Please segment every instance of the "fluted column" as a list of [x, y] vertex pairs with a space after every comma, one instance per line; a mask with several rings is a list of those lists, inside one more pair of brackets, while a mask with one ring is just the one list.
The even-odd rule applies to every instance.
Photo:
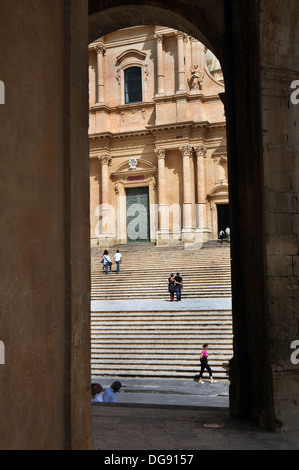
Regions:
[[158, 33], [154, 36], [156, 40], [157, 44], [157, 87], [158, 87], [157, 91], [157, 95], [164, 95], [165, 91], [164, 88], [165, 84], [164, 57], [163, 44], [164, 38], [163, 34]]
[[158, 159], [158, 201], [159, 207], [158, 230], [158, 240], [169, 239], [169, 218], [167, 198], [166, 181], [166, 164], [165, 166], [166, 158], [166, 153], [165, 149], [156, 149], [155, 152]]
[[101, 103], [101, 104], [105, 102], [105, 83], [104, 62], [104, 55], [106, 51], [104, 45], [101, 43], [95, 45], [95, 49], [97, 53], [97, 103]]
[[183, 160], [183, 188], [184, 192], [183, 205], [183, 228], [182, 232], [183, 236], [183, 241], [191, 241], [193, 240], [192, 236], [194, 229], [192, 221], [192, 205], [193, 201], [192, 194], [191, 164], [190, 165], [193, 154], [193, 150], [191, 146], [184, 146], [180, 148]]
[[[207, 151], [206, 146], [202, 145], [195, 148], [195, 152], [197, 160], [197, 192], [198, 198], [196, 206], [196, 211], [197, 231], [202, 234], [206, 233], [210, 233], [210, 229], [208, 228], [206, 208], [207, 189], [206, 184], [206, 165]], [[206, 241], [207, 237], [203, 235], [203, 241]]]
[[186, 39], [186, 34], [179, 31], [177, 31], [178, 53], [178, 93], [184, 93], [186, 90], [186, 79], [185, 62], [184, 43]]

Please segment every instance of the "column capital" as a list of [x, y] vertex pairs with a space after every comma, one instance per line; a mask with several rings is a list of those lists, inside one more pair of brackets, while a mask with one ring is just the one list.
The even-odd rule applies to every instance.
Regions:
[[193, 155], [193, 149], [192, 147], [187, 145], [188, 146], [183, 146], [179, 147], [179, 149], [183, 157], [192, 157]]
[[156, 33], [155, 32], [154, 37], [158, 43], [163, 43], [163, 42], [165, 38], [165, 36], [161, 33]]
[[166, 150], [161, 148], [161, 149], [159, 148], [157, 149], [155, 149], [155, 153], [157, 157], [160, 160], [161, 159], [165, 160], [166, 158]]
[[197, 157], [202, 157], [206, 158], [207, 156], [207, 148], [203, 145], [202, 145], [195, 147], [194, 150], [196, 154]]
[[100, 54], [104, 55], [106, 51], [106, 49], [103, 43], [98, 43], [94, 45], [94, 48], [98, 54]]
[[185, 41], [187, 37], [186, 33], [185, 33], [181, 31], [177, 30], [175, 33], [177, 37], [179, 40], [183, 40]]
[[98, 157], [98, 158], [102, 166], [105, 165], [110, 166], [112, 161], [112, 159], [109, 154], [103, 154]]

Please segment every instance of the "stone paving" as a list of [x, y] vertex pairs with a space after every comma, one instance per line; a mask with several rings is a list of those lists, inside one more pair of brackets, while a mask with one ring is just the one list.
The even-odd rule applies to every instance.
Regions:
[[[126, 455], [133, 455], [136, 451], [156, 452], [175, 451], [192, 452], [199, 458], [197, 451], [208, 450], [299, 450], [299, 434], [278, 434], [261, 430], [248, 423], [230, 418], [228, 409], [204, 408], [182, 408], [178, 407], [166, 408], [162, 406], [154, 408], [135, 405], [128, 406], [120, 405], [98, 404], [93, 406], [93, 446], [95, 450], [101, 450], [105, 456], [111, 456], [111, 452], [126, 451]], [[202, 463], [202, 457], [200, 453], [200, 460]]]
[[[174, 451], [223, 450], [269, 450], [273, 449], [288, 450], [299, 450], [299, 434], [279, 434], [262, 431], [250, 423], [232, 419], [229, 415], [229, 381], [219, 381], [215, 384], [210, 384], [208, 380], [202, 385], [193, 380], [172, 379], [119, 379], [123, 385], [117, 404], [97, 404], [92, 407], [93, 417], [94, 449], [106, 451], [149, 451], [170, 450]], [[117, 377], [94, 379], [106, 389]]]

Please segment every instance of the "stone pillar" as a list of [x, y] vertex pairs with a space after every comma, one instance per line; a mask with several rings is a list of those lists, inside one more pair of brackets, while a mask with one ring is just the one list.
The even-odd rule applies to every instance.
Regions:
[[157, 244], [162, 244], [166, 243], [169, 239], [169, 217], [167, 200], [166, 183], [166, 173], [165, 169], [166, 153], [165, 149], [156, 149], [155, 152], [158, 159], [158, 196], [159, 214], [158, 227], [157, 240]]
[[197, 193], [196, 216], [196, 230], [198, 237], [203, 242], [207, 241], [210, 230], [207, 223], [206, 202], [207, 195], [206, 178], [206, 165], [207, 151], [206, 146], [202, 145], [195, 148], [195, 152], [197, 160]]
[[155, 34], [155, 38], [157, 43], [157, 87], [158, 87], [157, 91], [157, 95], [164, 95], [165, 92], [164, 87], [165, 83], [164, 66], [164, 55], [163, 46], [164, 36], [161, 34]]
[[105, 83], [104, 62], [104, 55], [106, 51], [104, 45], [101, 43], [99, 43], [95, 45], [95, 49], [97, 53], [97, 89], [96, 93], [97, 99], [97, 103], [101, 104], [105, 103]]
[[177, 93], [185, 93], [186, 89], [186, 84], [185, 86], [186, 79], [185, 64], [184, 43], [187, 37], [186, 34], [179, 31], [177, 31], [178, 51], [178, 89]]
[[191, 146], [184, 146], [179, 148], [183, 158], [183, 188], [184, 192], [183, 209], [183, 217], [182, 242], [194, 242], [194, 229], [192, 221], [192, 184], [191, 175], [190, 160], [193, 155], [193, 150]]
[[102, 217], [102, 223], [100, 227], [99, 240], [99, 245], [104, 247], [111, 246], [114, 240], [114, 234], [112, 233], [111, 220], [112, 212], [111, 214], [112, 208], [109, 202], [109, 168], [112, 160], [109, 154], [104, 154], [98, 157], [101, 164], [101, 172], [102, 176], [101, 181], [101, 201], [100, 210], [98, 215]]

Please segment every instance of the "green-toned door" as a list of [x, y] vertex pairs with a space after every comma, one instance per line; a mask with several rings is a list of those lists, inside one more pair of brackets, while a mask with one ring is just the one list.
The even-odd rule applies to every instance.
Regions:
[[141, 187], [139, 188], [132, 188], [126, 190], [127, 209], [127, 243], [135, 243], [150, 242], [150, 227], [149, 204], [149, 187]]

